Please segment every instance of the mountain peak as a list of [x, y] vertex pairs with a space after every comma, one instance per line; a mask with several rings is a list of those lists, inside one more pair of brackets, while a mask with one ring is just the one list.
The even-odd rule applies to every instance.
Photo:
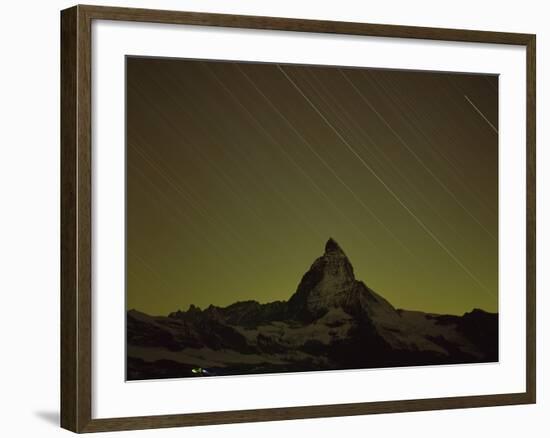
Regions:
[[330, 237], [326, 243], [325, 246], [325, 255], [332, 254], [336, 254], [345, 256], [345, 254], [337, 242], [331, 237]]
[[348, 300], [350, 291], [354, 289], [356, 282], [352, 265], [339, 245], [333, 238], [329, 238], [325, 245], [325, 252], [321, 257], [317, 258], [303, 277], [295, 293], [289, 300], [290, 307], [299, 312], [304, 312], [312, 316], [316, 316], [327, 311], [328, 308], [336, 306], [340, 303]]

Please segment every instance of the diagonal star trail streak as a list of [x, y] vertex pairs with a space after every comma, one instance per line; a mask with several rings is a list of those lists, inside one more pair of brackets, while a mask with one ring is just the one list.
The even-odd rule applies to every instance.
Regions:
[[[280, 145], [273, 137], [261, 124], [238, 98], [218, 77], [208, 66], [204, 66], [208, 75], [213, 78], [224, 91], [238, 106], [245, 114], [248, 118], [265, 137], [269, 140], [272, 145], [276, 146], [298, 171], [313, 185], [316, 190], [326, 201], [330, 202], [332, 207], [341, 215], [341, 211], [335, 206], [322, 190], [311, 178]], [[282, 192], [273, 184], [261, 174], [257, 174], [258, 177], [263, 179], [266, 185], [268, 185], [283, 201], [300, 219], [305, 226], [315, 229], [316, 234], [320, 239], [324, 238], [316, 228], [314, 223], [306, 218], [301, 211], [290, 201], [286, 195]], [[251, 169], [254, 169], [254, 165], [246, 155], [237, 150], [243, 160], [247, 161]], [[365, 234], [364, 236], [371, 244], [375, 246], [373, 242], [369, 240]], [[348, 218], [342, 215], [344, 219]], [[357, 231], [361, 232], [358, 228]]]
[[[419, 126], [419, 122], [423, 121], [422, 117], [418, 115], [418, 110], [414, 108], [394, 89], [393, 93], [395, 97], [391, 97], [387, 92], [383, 94], [399, 108], [405, 108], [407, 111], [399, 111], [399, 115], [409, 128], [419, 133], [422, 137], [424, 142], [430, 146], [432, 151], [446, 163], [451, 172], [454, 181], [462, 187], [477, 204], [479, 208], [484, 210], [492, 214], [496, 214], [489, 207], [487, 202], [481, 199], [477, 191], [472, 188], [464, 179], [457, 165], [439, 148], [435, 147], [433, 141]], [[372, 78], [372, 82], [380, 91], [385, 87], [376, 79]], [[487, 233], [491, 237], [496, 241], [496, 237], [483, 225], [480, 222], [479, 224]], [[367, 77], [366, 72], [362, 72], [363, 76]], [[372, 77], [372, 73], [368, 76]]]
[[[239, 240], [237, 233], [229, 227], [227, 223], [214, 215], [213, 213], [208, 211], [204, 207], [176, 182], [170, 174], [165, 168], [161, 168], [144, 150], [143, 148], [138, 146], [138, 143], [134, 138], [133, 143], [133, 149], [167, 185], [186, 201], [201, 217], [205, 222], [213, 225], [213, 229], [221, 230], [225, 229], [226, 233], [221, 233], [224, 238], [230, 236], [233, 238], [228, 242], [236, 252], [241, 252], [240, 247], [234, 243]], [[145, 175], [141, 175], [145, 178], [149, 180]], [[154, 184], [151, 180], [150, 184]], [[138, 168], [135, 170], [139, 172]]]
[[372, 210], [338, 174], [328, 163], [315, 149], [311, 144], [295, 127], [288, 119], [270, 100], [247, 76], [249, 81], [270, 106], [286, 123], [308, 148], [313, 154], [335, 178], [352, 196], [375, 220], [406, 252], [414, 258], [414, 253], [394, 234]]
[[[214, 214], [210, 213], [195, 200], [177, 183], [166, 169], [162, 168], [140, 147], [135, 142], [133, 148], [142, 158], [158, 175], [162, 180], [185, 200], [191, 207], [197, 211], [204, 221], [212, 224], [214, 229], [225, 229], [224, 233], [231, 235], [234, 240], [238, 241], [240, 236], [224, 221], [218, 218], [214, 222], [213, 218]], [[232, 245], [233, 249], [238, 252], [242, 253], [242, 250], [239, 245]]]
[[[181, 220], [183, 220], [192, 228], [196, 228], [197, 224], [192, 221], [190, 217], [181, 207], [172, 205], [172, 202], [165, 192], [154, 183], [138, 166], [128, 163], [128, 167], [133, 169], [133, 172], [137, 173], [146, 182], [157, 192], [157, 196], [165, 201], [167, 205], [170, 205], [175, 216]], [[210, 237], [206, 236], [203, 238], [207, 245], [209, 245], [213, 251], [217, 253], [220, 258], [224, 259], [226, 263], [230, 264], [239, 270], [245, 271], [244, 267], [240, 264], [235, 262], [234, 257], [228, 257]]]
[[[339, 110], [334, 112], [334, 117], [336, 118], [345, 125], [349, 125], [351, 122], [353, 129], [346, 132], [355, 130], [361, 133], [368, 141], [372, 149], [379, 153], [384, 158], [383, 162], [393, 170], [401, 179], [405, 181], [412, 190], [426, 205], [433, 214], [438, 217], [441, 222], [445, 224], [446, 227], [456, 233], [457, 231], [455, 227], [442, 217], [433, 204], [416, 186], [387, 156], [382, 149], [378, 147], [373, 139], [359, 123], [352, 118], [345, 108], [334, 99], [331, 105], [314, 87], [314, 91], [320, 100], [325, 103], [328, 107], [335, 107]], [[310, 75], [317, 86], [328, 93], [325, 86], [313, 75]], [[338, 112], [347, 115], [350, 122], [345, 121], [343, 117], [337, 115]], [[377, 164], [382, 167], [382, 160], [373, 155], [374, 160], [376, 160]], [[364, 150], [369, 149], [364, 146]]]
[[[419, 225], [447, 254], [453, 261], [485, 291], [490, 294], [493, 294], [455, 255], [424, 223], [396, 194], [379, 176], [370, 165], [368, 165], [349, 143], [345, 139], [295, 82], [284, 70], [279, 64], [278, 69], [308, 103], [311, 107], [323, 120], [337, 136], [341, 141], [350, 151], [363, 165], [380, 183], [387, 191]], [[340, 71], [344, 77], [346, 76]], [[392, 131], [394, 130], [388, 125]]]
[[[155, 269], [138, 254], [136, 253], [132, 253], [128, 255], [133, 258], [142, 264], [156, 279], [158, 281], [164, 285], [164, 286], [169, 288], [170, 286], [168, 283], [160, 273]], [[135, 272], [132, 273], [135, 274]]]
[[[143, 149], [136, 147], [136, 152], [144, 157], [148, 161], [150, 165], [156, 169], [160, 177], [166, 181], [174, 190], [181, 194], [184, 199], [191, 203], [191, 206], [199, 211], [204, 220], [211, 223], [212, 212], [209, 213], [204, 209], [186, 193], [181, 188], [166, 172], [166, 171], [155, 164], [151, 157], [147, 156]], [[265, 181], [267, 185], [271, 188], [296, 215], [301, 218], [302, 222], [306, 225], [311, 227], [304, 218], [302, 213], [291, 203], [285, 195], [272, 184], [269, 183], [269, 181]], [[238, 242], [240, 238], [227, 224], [224, 220], [219, 220], [219, 221], [233, 237]], [[325, 238], [316, 229], [315, 232], [320, 239]], [[236, 246], [237, 251], [241, 252], [239, 246]], [[249, 169], [253, 169], [251, 165]]]
[[[301, 175], [306, 178], [308, 182], [323, 199], [328, 202], [332, 209], [344, 220], [349, 224], [370, 243], [374, 247], [378, 246], [374, 242], [347, 217], [342, 212], [330, 198], [322, 189], [311, 177], [292, 157], [280, 144], [256, 119], [253, 115], [213, 72], [212, 75], [218, 83], [224, 90], [243, 111], [262, 134], [267, 137], [271, 144], [277, 147], [278, 149]], [[244, 72], [240, 72], [255, 86], [248, 76]], [[237, 65], [236, 68], [240, 70]]]
[[338, 70], [344, 78], [358, 94], [362, 99], [384, 124], [395, 136], [399, 141], [410, 153], [423, 168], [441, 187], [464, 211], [469, 216], [488, 233], [492, 239], [496, 241], [496, 237], [491, 234], [481, 223], [477, 218], [476, 219], [458, 198], [422, 160], [392, 126], [386, 120], [382, 115], [372, 104], [366, 97], [348, 77], [339, 68]]
[[[191, 144], [189, 145], [198, 158], [199, 156], [205, 167], [213, 169], [213, 173], [222, 183], [225, 189], [229, 191], [236, 199], [240, 199], [243, 203], [245, 207], [260, 224], [265, 221], [256, 210], [253, 205], [254, 204], [243, 195], [244, 192], [235, 186], [231, 178], [227, 175], [225, 171], [218, 166], [211, 160], [206, 157], [200, 149]], [[176, 132], [180, 131], [180, 127], [175, 125], [163, 115], [163, 113], [159, 108], [158, 114], [162, 117], [164, 122], [172, 129]], [[188, 112], [185, 106], [182, 106], [181, 103], [174, 99], [173, 96], [168, 96], [173, 100], [175, 104], [179, 106], [182, 112]], [[281, 241], [277, 239], [273, 239], [269, 236], [265, 236], [272, 240], [275, 245], [279, 246], [283, 245]], [[238, 246], [239, 243], [231, 242], [231, 246]], [[140, 90], [136, 90], [136, 94], [141, 95]], [[156, 79], [152, 78], [152, 82], [156, 82]], [[147, 102], [151, 105], [154, 106], [152, 102]], [[222, 233], [222, 237], [227, 237], [227, 236]], [[146, 100], [145, 96], [140, 96]], [[204, 135], [209, 135], [206, 131]], [[210, 211], [208, 214], [212, 214]]]
[[[498, 136], [464, 96], [468, 97], [489, 121], [498, 120], [498, 80], [497, 76], [313, 65], [279, 65], [294, 83], [281, 72], [277, 63], [129, 57], [126, 61], [126, 130], [127, 306], [152, 314], [164, 314], [193, 305], [204, 308], [251, 300], [263, 303], [288, 300], [329, 236], [338, 241], [353, 265], [355, 276], [398, 308], [424, 310], [434, 313], [460, 315], [475, 308], [498, 312], [498, 242], [493, 241], [422, 166], [427, 166], [491, 234], [498, 236]], [[487, 293], [427, 231], [425, 227], [492, 293]], [[342, 71], [385, 119], [380, 120], [343, 76]], [[387, 123], [406, 141], [406, 147], [385, 124]], [[422, 164], [405, 148], [409, 147], [423, 160]]]
[[498, 130], [488, 119], [479, 109], [471, 100], [467, 95], [464, 95], [464, 97], [468, 102], [475, 110], [487, 123], [492, 129], [494, 132], [498, 134]]

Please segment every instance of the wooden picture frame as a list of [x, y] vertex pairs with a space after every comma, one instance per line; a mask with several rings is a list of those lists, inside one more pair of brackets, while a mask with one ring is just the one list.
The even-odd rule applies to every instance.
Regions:
[[[281, 18], [88, 6], [78, 6], [61, 11], [61, 427], [76, 432], [90, 432], [297, 419], [372, 414], [536, 403], [535, 240], [535, 97], [536, 85], [535, 74], [536, 42], [535, 35], [525, 34], [326, 21]], [[526, 210], [527, 225], [526, 342], [526, 392], [518, 393], [327, 405], [117, 418], [92, 418], [92, 301], [91, 275], [92, 217], [91, 211], [92, 195], [91, 117], [92, 109], [91, 73], [92, 69], [91, 29], [93, 20], [107, 20], [306, 32], [461, 42], [472, 42], [524, 46], [526, 50], [526, 125], [527, 177]]]

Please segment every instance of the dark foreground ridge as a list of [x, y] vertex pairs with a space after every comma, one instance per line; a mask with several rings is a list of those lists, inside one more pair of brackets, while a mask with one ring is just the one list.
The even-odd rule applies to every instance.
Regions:
[[210, 306], [203, 310], [191, 305], [187, 311], [179, 310], [165, 317], [155, 317], [133, 310], [127, 311], [127, 380], [185, 377], [388, 367], [490, 362], [498, 361], [498, 315], [478, 309], [460, 316], [435, 314], [397, 309], [355, 277], [352, 265], [336, 241], [329, 238], [323, 255], [314, 262], [289, 300], [262, 304], [255, 301], [237, 302], [226, 307]]

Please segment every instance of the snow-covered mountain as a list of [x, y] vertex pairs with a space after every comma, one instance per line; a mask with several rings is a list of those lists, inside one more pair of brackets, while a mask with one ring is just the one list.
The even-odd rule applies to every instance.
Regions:
[[323, 255], [316, 259], [289, 300], [262, 304], [255, 301], [237, 302], [226, 307], [210, 306], [203, 310], [191, 305], [187, 311], [179, 310], [165, 317], [154, 317], [131, 309], [127, 314], [127, 378], [131, 380], [152, 378], [324, 370], [461, 363], [492, 362], [498, 360], [498, 315], [477, 309], [461, 316], [433, 314], [396, 309], [386, 300], [355, 277], [352, 264], [335, 240], [329, 238]]

